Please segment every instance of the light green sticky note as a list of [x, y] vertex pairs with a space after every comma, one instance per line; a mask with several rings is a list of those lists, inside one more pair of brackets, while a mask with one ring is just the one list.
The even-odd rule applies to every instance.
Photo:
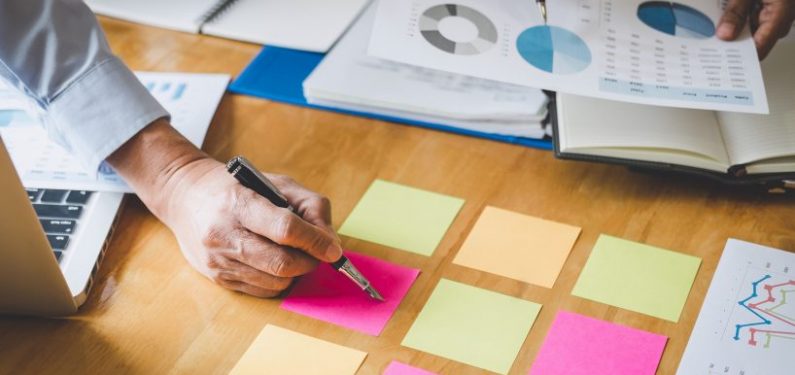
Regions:
[[573, 295], [622, 308], [645, 314], [677, 323], [701, 262], [700, 258], [601, 234], [573, 290]]
[[502, 374], [508, 373], [541, 308], [540, 304], [474, 287], [442, 278], [401, 344], [402, 345]]
[[464, 203], [463, 199], [426, 191], [381, 180], [375, 180], [338, 231], [340, 234], [428, 256], [433, 253]]

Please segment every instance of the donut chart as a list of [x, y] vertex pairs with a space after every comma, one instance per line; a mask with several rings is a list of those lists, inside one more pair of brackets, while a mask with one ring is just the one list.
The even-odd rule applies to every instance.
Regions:
[[[441, 4], [429, 8], [422, 13], [419, 20], [419, 29], [425, 40], [433, 46], [442, 51], [456, 55], [476, 55], [488, 51], [497, 43], [498, 35], [496, 27], [490, 19], [475, 9], [466, 6], [455, 4]], [[448, 38], [440, 28], [442, 21], [450, 17], [459, 17], [468, 21], [478, 30], [475, 38], [467, 41], [458, 41]]]
[[696, 39], [706, 39], [715, 36], [715, 26], [712, 20], [708, 16], [696, 9], [689, 6], [674, 2], [658, 1], [648, 1], [638, 5], [637, 17], [647, 26], [658, 31], [672, 36]]
[[590, 50], [584, 41], [576, 34], [566, 29], [555, 26], [540, 25], [525, 29], [517, 38], [516, 47], [519, 54], [526, 62], [538, 69], [548, 73], [559, 74], [571, 74], [579, 72], [585, 69], [590, 65], [592, 58]]

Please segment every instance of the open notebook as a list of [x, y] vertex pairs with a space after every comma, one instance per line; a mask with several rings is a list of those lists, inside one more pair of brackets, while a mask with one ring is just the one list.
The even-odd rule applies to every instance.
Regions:
[[561, 94], [557, 97], [557, 116], [555, 138], [557, 155], [562, 158], [609, 162], [685, 170], [708, 172], [727, 180], [759, 179], [778, 175], [789, 177], [795, 176], [795, 90], [795, 75], [791, 70], [795, 55], [795, 42], [792, 38], [779, 43], [762, 65], [770, 107], [770, 115], [742, 114], [658, 107], [632, 104]]
[[201, 33], [244, 41], [316, 52], [326, 52], [365, 6], [369, 0], [85, 0], [95, 13], [139, 23], [193, 33]]

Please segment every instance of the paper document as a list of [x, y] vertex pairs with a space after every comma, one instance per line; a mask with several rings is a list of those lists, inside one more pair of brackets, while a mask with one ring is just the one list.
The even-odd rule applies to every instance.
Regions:
[[793, 374], [792, 356], [795, 351], [795, 254], [730, 238], [725, 247], [678, 370], [678, 375], [703, 374]]
[[547, 2], [548, 24], [544, 25], [537, 5], [525, 0], [482, 1], [460, 0], [445, 5], [431, 0], [382, 0], [379, 4], [375, 26], [368, 50], [371, 56], [467, 75], [569, 93], [644, 104], [755, 113], [768, 113], [767, 100], [755, 46], [747, 28], [735, 42], [720, 41], [715, 35], [716, 25], [722, 14], [719, 0], [690, 0], [678, 2], [635, 0], [587, 0]]
[[371, 5], [304, 82], [304, 93], [310, 103], [356, 111], [363, 111], [427, 122], [442, 124], [475, 131], [538, 138], [545, 136], [541, 121], [546, 117], [547, 97], [541, 90], [405, 64], [367, 56], [367, 48], [375, 16], [375, 5]]
[[[50, 140], [37, 115], [1, 99], [8, 96], [18, 96], [23, 103], [25, 97], [9, 88], [0, 88], [0, 104], [10, 105], [5, 107], [0, 107], [0, 133], [25, 187], [40, 188], [122, 192], [132, 192], [131, 188], [106, 164], [102, 164], [99, 171], [87, 171], [75, 157], [61, 147]], [[229, 75], [217, 74], [148, 73], [138, 72], [137, 76], [153, 95], [170, 112], [172, 125], [193, 144], [200, 148], [215, 111], [230, 79]]]

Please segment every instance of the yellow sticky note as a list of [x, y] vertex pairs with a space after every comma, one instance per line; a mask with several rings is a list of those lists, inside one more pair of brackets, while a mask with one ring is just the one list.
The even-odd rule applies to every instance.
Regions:
[[355, 374], [365, 358], [367, 353], [325, 341], [272, 325], [267, 325], [261, 332], [230, 373], [231, 375], [264, 374], [316, 375], [337, 374], [342, 375]]
[[541, 219], [493, 207], [486, 207], [455, 258], [453, 263], [548, 288], [552, 288], [572, 248], [580, 233], [580, 228]]
[[674, 322], [678, 321], [701, 263], [701, 259], [697, 257], [601, 234], [572, 292], [576, 296], [634, 311]]

